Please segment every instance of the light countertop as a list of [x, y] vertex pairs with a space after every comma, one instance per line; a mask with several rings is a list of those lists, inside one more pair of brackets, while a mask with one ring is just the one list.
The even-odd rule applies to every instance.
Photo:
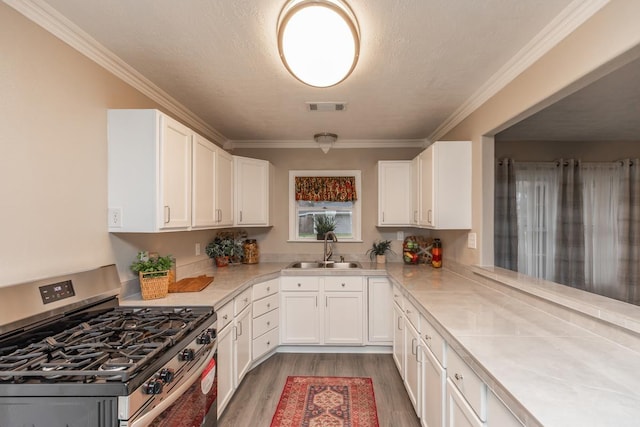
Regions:
[[[408, 266], [398, 263], [388, 263], [385, 270], [371, 264], [358, 271], [362, 275], [387, 275], [402, 289], [457, 352], [500, 397], [513, 408], [517, 415], [529, 426], [567, 427], [606, 426], [619, 427], [640, 425], [640, 353], [620, 344], [513, 296], [445, 269], [434, 269], [428, 266]], [[201, 292], [169, 294], [168, 298], [142, 301], [139, 296], [123, 300], [122, 305], [211, 305], [219, 307], [252, 284], [278, 277], [287, 263], [263, 263], [210, 270], [200, 273], [214, 275], [214, 282]], [[284, 270], [281, 275], [318, 274], [317, 270], [296, 271]], [[326, 274], [343, 275], [342, 270]]]

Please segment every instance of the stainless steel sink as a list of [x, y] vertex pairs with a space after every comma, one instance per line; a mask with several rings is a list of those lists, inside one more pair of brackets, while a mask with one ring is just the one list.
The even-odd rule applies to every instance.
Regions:
[[298, 269], [306, 269], [323, 268], [346, 269], [362, 268], [361, 264], [356, 262], [339, 262], [327, 261], [326, 264], [323, 262], [306, 262], [298, 261], [291, 264], [287, 266], [287, 268]]

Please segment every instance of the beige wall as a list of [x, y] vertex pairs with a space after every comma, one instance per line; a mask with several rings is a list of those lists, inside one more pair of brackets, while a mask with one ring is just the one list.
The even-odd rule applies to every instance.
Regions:
[[[405, 231], [405, 235], [414, 234], [428, 234], [424, 230], [393, 228], [377, 228], [377, 161], [382, 160], [410, 160], [422, 150], [418, 149], [332, 149], [326, 155], [318, 148], [312, 149], [235, 149], [233, 154], [271, 161], [275, 168], [275, 194], [276, 214], [273, 220], [274, 226], [268, 230], [262, 230], [262, 234], [257, 235], [262, 252], [277, 255], [297, 256], [322, 254], [322, 242], [304, 243], [288, 243], [288, 178], [289, 170], [307, 169], [312, 170], [350, 169], [361, 170], [362, 189], [359, 199], [362, 204], [362, 243], [338, 243], [335, 247], [334, 254], [349, 257], [363, 257], [375, 239], [384, 239], [395, 240], [397, 230]], [[400, 261], [401, 242], [393, 241], [393, 250], [399, 256], [394, 259]]]
[[614, 69], [640, 56], [640, 26], [637, 21], [640, 11], [640, 2], [633, 0], [613, 0], [605, 7], [479, 108], [441, 139], [448, 140], [468, 139], [473, 141], [473, 175], [474, 187], [473, 210], [473, 231], [478, 232], [478, 243], [483, 251], [473, 251], [464, 247], [465, 243], [460, 238], [453, 252], [459, 254], [458, 260], [466, 264], [492, 264], [493, 204], [493, 138], [487, 138], [582, 87]]

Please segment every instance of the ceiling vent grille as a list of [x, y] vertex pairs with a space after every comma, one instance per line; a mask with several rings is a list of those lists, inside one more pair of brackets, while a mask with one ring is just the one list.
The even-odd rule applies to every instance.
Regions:
[[312, 112], [329, 112], [342, 111], [346, 110], [346, 102], [307, 102], [308, 110]]

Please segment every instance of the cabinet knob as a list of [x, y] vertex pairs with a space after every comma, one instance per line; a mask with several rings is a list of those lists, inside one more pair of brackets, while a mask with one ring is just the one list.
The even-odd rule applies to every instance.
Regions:
[[267, 343], [267, 346], [270, 346], [270, 341], [267, 341], [266, 345]]
[[463, 376], [461, 374], [457, 373], [455, 373], [454, 378], [459, 381], [463, 379]]
[[411, 313], [411, 312], [408, 308], [406, 311], [407, 314]]
[[270, 326], [270, 321], [268, 321], [266, 322], [267, 326]]
[[432, 339], [432, 337], [427, 334], [424, 335], [426, 341], [427, 339], [427, 341]]
[[270, 291], [270, 287], [268, 287], [266, 288], [267, 292]]
[[270, 308], [270, 303], [267, 303], [266, 307], [267, 305], [267, 308]]
[[346, 286], [345, 283], [342, 283], [341, 286], [344, 287]]
[[301, 287], [301, 283], [297, 283], [297, 286], [300, 287]]
[[227, 320], [228, 319], [228, 315], [225, 314], [223, 317], [223, 320]]

